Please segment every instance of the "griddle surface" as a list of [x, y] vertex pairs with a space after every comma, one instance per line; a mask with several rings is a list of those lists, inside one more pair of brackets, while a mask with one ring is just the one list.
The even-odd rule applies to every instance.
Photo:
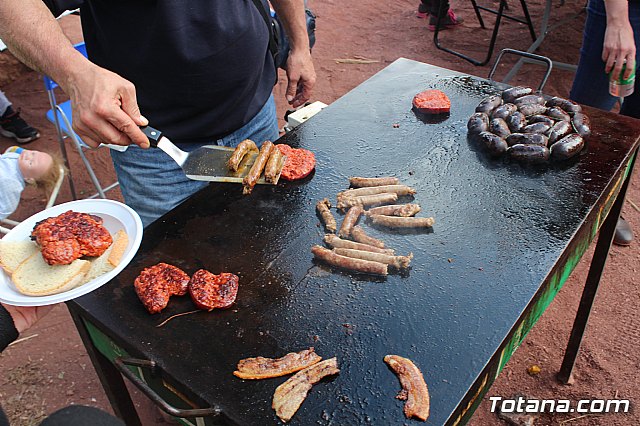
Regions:
[[[322, 358], [337, 356], [341, 375], [316, 385], [289, 424], [380, 425], [407, 423], [402, 410], [404, 402], [394, 399], [401, 385], [382, 360], [389, 353], [411, 358], [423, 372], [431, 394], [431, 416], [426, 424], [444, 424], [523, 312], [577, 230], [594, 205], [617, 172], [640, 132], [637, 121], [587, 108], [595, 132], [578, 161], [534, 167], [490, 159], [480, 147], [467, 139], [466, 122], [480, 100], [494, 89], [484, 80], [401, 58], [278, 141], [313, 150], [318, 161], [315, 173], [302, 182], [256, 187], [250, 196], [242, 196], [240, 186], [214, 183], [147, 228], [140, 251], [130, 265], [111, 283], [75, 301], [85, 313], [131, 354], [156, 361], [168, 376], [210, 403], [219, 405], [229, 417], [244, 425], [277, 424], [271, 404], [274, 389], [287, 378], [245, 382], [231, 375], [238, 360], [253, 356], [276, 357], [313, 346]], [[409, 274], [382, 278], [345, 274], [312, 261], [310, 246], [321, 243], [323, 232], [315, 212], [315, 202], [325, 197], [335, 201], [335, 193], [348, 188], [348, 176], [394, 176], [418, 190], [414, 200], [424, 208], [420, 215], [437, 219], [432, 231], [394, 233], [364, 225], [369, 234], [382, 239], [399, 254], [415, 254]], [[135, 295], [133, 281], [142, 268], [165, 261], [192, 273], [203, 267], [215, 273], [227, 271], [240, 275], [238, 298], [233, 308], [178, 317], [159, 329], [155, 326], [171, 315], [195, 309], [188, 297], [174, 298], [163, 313], [149, 316]], [[410, 110], [413, 95], [428, 88], [440, 88], [452, 99], [451, 115], [433, 120], [420, 119]]]

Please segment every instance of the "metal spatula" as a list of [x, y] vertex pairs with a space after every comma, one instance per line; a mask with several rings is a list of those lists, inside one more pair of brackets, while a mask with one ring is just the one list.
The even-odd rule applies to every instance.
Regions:
[[[239, 165], [238, 171], [234, 172], [228, 169], [227, 163], [235, 148], [212, 145], [207, 145], [188, 152], [180, 149], [158, 130], [149, 126], [140, 127], [149, 140], [151, 147], [158, 148], [162, 150], [174, 160], [182, 169], [187, 177], [192, 180], [242, 183], [243, 178], [247, 175], [257, 156], [255, 152], [247, 153]], [[268, 184], [262, 175], [256, 183], [260, 184]], [[278, 182], [280, 175], [279, 173], [275, 180], [274, 184]], [[285, 157], [280, 160], [284, 163]]]

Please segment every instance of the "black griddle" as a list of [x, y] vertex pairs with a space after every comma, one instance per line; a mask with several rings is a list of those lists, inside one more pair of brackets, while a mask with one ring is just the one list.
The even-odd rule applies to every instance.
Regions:
[[[592, 239], [609, 195], [614, 191], [640, 135], [638, 121], [586, 107], [595, 132], [577, 160], [532, 167], [490, 158], [482, 148], [467, 138], [466, 123], [480, 99], [498, 89], [485, 80], [401, 58], [277, 141], [311, 149], [317, 157], [316, 171], [304, 181], [255, 188], [251, 196], [243, 196], [237, 185], [212, 184], [148, 227], [137, 256], [114, 281], [70, 303], [71, 310], [96, 327], [132, 356], [155, 361], [165, 381], [200, 404], [219, 407], [229, 424], [264, 425], [280, 423], [270, 405], [274, 390], [285, 378], [246, 382], [231, 375], [238, 360], [253, 356], [277, 357], [313, 346], [323, 358], [337, 356], [341, 374], [314, 386], [290, 425], [384, 425], [414, 423], [404, 418], [402, 401], [394, 399], [401, 385], [382, 360], [387, 353], [411, 358], [422, 371], [431, 392], [431, 415], [426, 425], [452, 423], [481, 400], [478, 393], [489, 372], [496, 375], [502, 349], [552, 276]], [[315, 212], [315, 202], [325, 197], [335, 201], [335, 195], [348, 187], [348, 176], [398, 176], [403, 183], [417, 188], [415, 199], [423, 208], [419, 216], [432, 216], [437, 220], [432, 230], [393, 232], [363, 224], [368, 232], [403, 254], [415, 254], [410, 272], [383, 278], [340, 272], [313, 260], [310, 247], [321, 243], [323, 231]], [[171, 263], [192, 274], [198, 269], [233, 272], [241, 276], [237, 302], [232, 308], [177, 317], [161, 328], [155, 326], [168, 317], [195, 309], [189, 297], [173, 298], [162, 314], [148, 315], [134, 292], [133, 281], [142, 269], [159, 262]], [[410, 110], [413, 95], [428, 88], [442, 89], [452, 100], [450, 116], [422, 118]]]

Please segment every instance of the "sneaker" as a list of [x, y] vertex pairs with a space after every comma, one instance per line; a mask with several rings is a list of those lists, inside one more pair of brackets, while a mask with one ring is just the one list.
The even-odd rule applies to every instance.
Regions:
[[429, 11], [428, 10], [427, 5], [421, 2], [418, 7], [418, 9], [416, 13], [416, 17], [420, 19], [427, 19], [429, 15]]
[[40, 137], [39, 131], [26, 123], [20, 116], [20, 110], [16, 111], [10, 106], [2, 117], [0, 117], [0, 134], [6, 137], [15, 139], [17, 143], [22, 144], [28, 143]]
[[[440, 26], [440, 30], [449, 29], [461, 24], [465, 20], [456, 16], [452, 9], [449, 9], [446, 15], [441, 18]], [[429, 23], [428, 27], [431, 32], [436, 30], [437, 17], [432, 15], [429, 19]]]

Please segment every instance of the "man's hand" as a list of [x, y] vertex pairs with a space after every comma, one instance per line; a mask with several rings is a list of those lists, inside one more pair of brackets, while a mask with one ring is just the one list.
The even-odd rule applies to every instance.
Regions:
[[286, 91], [286, 98], [289, 104], [296, 108], [302, 105], [310, 99], [312, 94], [312, 90], [315, 85], [316, 79], [316, 73], [309, 49], [301, 49], [297, 52], [291, 51], [288, 58], [286, 71], [288, 79], [288, 83]]
[[74, 130], [87, 145], [96, 148], [100, 143], [120, 145], [128, 145], [133, 143], [143, 148], [149, 148], [148, 139], [138, 127], [148, 125], [148, 120], [141, 115], [136, 98], [136, 91], [134, 85], [127, 80], [112, 72], [92, 64], [87, 64], [86, 68], [70, 77], [64, 88], [71, 98]]
[[626, 69], [623, 77], [627, 79], [631, 74], [635, 68], [635, 64], [636, 48], [634, 40], [633, 30], [628, 17], [628, 5], [626, 1], [610, 0], [605, 4], [607, 9], [607, 24], [605, 34], [602, 56], [602, 60], [606, 63], [605, 70], [608, 73], [613, 70], [613, 76], [618, 79], [623, 65], [626, 61]]
[[18, 332], [21, 333], [35, 324], [38, 320], [46, 315], [55, 305], [51, 305], [35, 307], [20, 307], [4, 304], [1, 305], [8, 311], [12, 318], [15, 326]]

